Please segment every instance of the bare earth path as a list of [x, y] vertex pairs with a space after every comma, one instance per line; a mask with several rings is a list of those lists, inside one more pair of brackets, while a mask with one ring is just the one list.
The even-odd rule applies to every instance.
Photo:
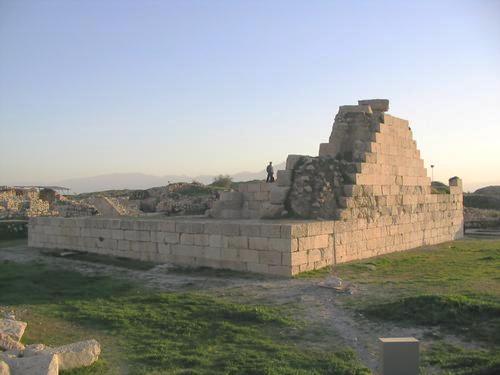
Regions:
[[315, 328], [311, 330], [311, 337], [301, 338], [302, 344], [329, 347], [333, 350], [344, 345], [351, 347], [366, 366], [375, 371], [378, 363], [378, 337], [389, 336], [412, 336], [422, 339], [425, 333], [423, 329], [396, 327], [392, 324], [378, 323], [366, 319], [343, 306], [346, 299], [359, 297], [363, 291], [356, 292], [351, 295], [341, 295], [333, 289], [317, 285], [326, 279], [289, 279], [251, 276], [235, 273], [214, 275], [209, 273], [192, 271], [180, 272], [166, 265], [159, 265], [147, 270], [136, 270], [104, 264], [46, 255], [35, 249], [21, 245], [9, 247], [0, 248], [0, 261], [10, 261], [18, 263], [37, 262], [50, 266], [79, 272], [86, 275], [97, 276], [108, 276], [132, 281], [148, 287], [164, 291], [196, 291], [230, 299], [237, 302], [273, 305], [286, 305], [297, 313], [297, 317], [307, 321]]

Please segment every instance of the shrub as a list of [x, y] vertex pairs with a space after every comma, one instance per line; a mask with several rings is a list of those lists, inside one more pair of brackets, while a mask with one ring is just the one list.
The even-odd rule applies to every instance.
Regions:
[[228, 175], [223, 175], [221, 174], [214, 178], [214, 180], [212, 184], [210, 185], [217, 187], [227, 188], [231, 188], [232, 184], [232, 178]]

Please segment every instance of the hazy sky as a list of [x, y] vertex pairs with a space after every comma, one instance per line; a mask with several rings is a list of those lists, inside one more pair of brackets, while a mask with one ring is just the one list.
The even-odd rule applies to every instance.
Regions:
[[66, 178], [120, 172], [140, 172], [152, 174], [211, 174], [263, 169], [269, 159], [279, 163], [292, 153], [317, 155], [319, 142], [327, 142], [337, 107], [364, 98], [388, 98], [391, 102], [390, 114], [409, 119], [426, 165], [434, 163], [436, 180], [461, 175], [467, 187], [485, 183], [500, 183], [500, 1], [107, 1], [0, 1], [0, 184], [22, 181], [52, 182]]

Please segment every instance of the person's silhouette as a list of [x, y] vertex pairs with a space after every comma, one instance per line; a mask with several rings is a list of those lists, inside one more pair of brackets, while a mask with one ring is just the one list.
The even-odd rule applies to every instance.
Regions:
[[272, 160], [267, 167], [266, 169], [267, 175], [266, 182], [274, 182], [274, 170], [272, 164]]

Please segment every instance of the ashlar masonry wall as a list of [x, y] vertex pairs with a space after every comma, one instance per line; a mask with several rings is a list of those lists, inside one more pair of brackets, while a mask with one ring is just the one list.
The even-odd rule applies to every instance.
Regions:
[[321, 268], [332, 264], [334, 259], [333, 238], [334, 221], [273, 221], [239, 220], [234, 221], [202, 219], [166, 220], [148, 220], [101, 218], [62, 218], [38, 217], [29, 221], [29, 247], [41, 248], [64, 249], [84, 251], [105, 255], [193, 267], [209, 267], [276, 275], [289, 276], [303, 271]]
[[[287, 276], [327, 266], [402, 250], [454, 240], [463, 236], [463, 212], [462, 181], [456, 177], [449, 179], [449, 194], [433, 194], [430, 180], [413, 137], [408, 121], [387, 114], [389, 103], [386, 99], [360, 101], [354, 106], [341, 106], [334, 122], [329, 142], [321, 144], [318, 157], [289, 155], [285, 171], [278, 171], [278, 183], [253, 182], [241, 185], [239, 191], [224, 192], [208, 214], [214, 218], [163, 220], [150, 220], [87, 218], [64, 219], [58, 218], [34, 218], [29, 225], [29, 245], [34, 247], [82, 250], [102, 254], [190, 266], [204, 266]], [[282, 219], [287, 214], [301, 219]], [[270, 217], [274, 220], [248, 220]]]

